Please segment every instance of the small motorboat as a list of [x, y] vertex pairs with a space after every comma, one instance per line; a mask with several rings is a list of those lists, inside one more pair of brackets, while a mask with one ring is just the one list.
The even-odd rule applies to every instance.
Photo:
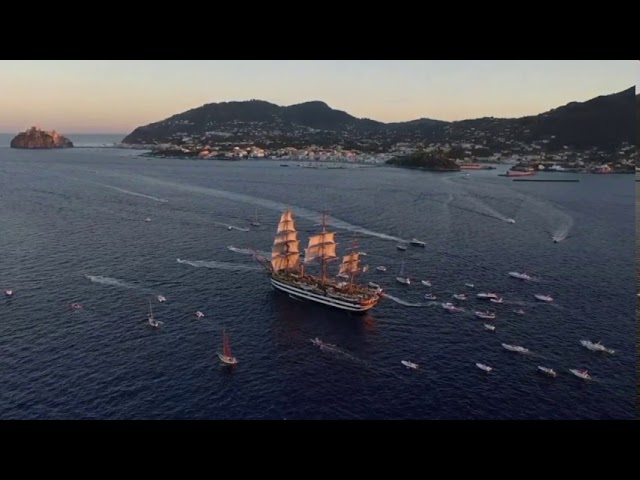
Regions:
[[576, 376], [582, 379], [587, 380], [591, 380], [592, 378], [588, 371], [585, 369], [577, 370], [579, 369], [569, 369], [570, 372]]
[[553, 300], [553, 298], [552, 297], [548, 295], [538, 294], [534, 294], [534, 296], [537, 300], [545, 302], [552, 302]]
[[490, 312], [485, 310], [486, 311], [476, 311], [474, 312], [476, 317], [483, 319], [489, 320], [493, 320], [496, 318], [496, 314], [494, 312]]
[[426, 243], [415, 238], [413, 238], [410, 242], [410, 243], [412, 246], [416, 246], [424, 248], [426, 247]]
[[602, 352], [611, 354], [615, 353], [615, 351], [611, 349], [609, 349], [602, 345], [601, 342], [592, 343], [591, 341], [586, 340], [582, 340], [581, 339], [580, 344], [586, 348], [592, 351]]
[[166, 302], [166, 298], [162, 295], [158, 295], [157, 298], [158, 301], [161, 302], [161, 303]]
[[428, 293], [424, 295], [424, 298], [428, 300], [435, 300], [437, 299], [436, 295], [429, 293]]
[[70, 308], [75, 311], [77, 310], [81, 310], [83, 308], [81, 304], [77, 303], [72, 303], [71, 305], [70, 303]]
[[388, 269], [384, 266], [380, 266], [376, 267], [376, 270], [382, 272], [386, 272], [387, 270]]
[[197, 311], [195, 314], [198, 319], [201, 319], [205, 317], [204, 313], [200, 311]]
[[469, 288], [475, 288], [475, 285], [471, 283], [465, 283], [465, 286]]
[[487, 324], [483, 324], [484, 328], [491, 331], [495, 331], [496, 329], [497, 328], [493, 325]]
[[532, 277], [526, 273], [512, 272], [510, 272], [507, 274], [513, 278], [529, 281], [530, 280], [532, 280]]
[[521, 346], [517, 346], [508, 344], [502, 343], [502, 347], [510, 351], [518, 353], [526, 354], [530, 352], [529, 350]]
[[151, 222], [151, 218], [149, 217], [148, 216], [145, 220], [145, 222]]
[[237, 359], [232, 355], [230, 347], [229, 338], [223, 329], [223, 353], [218, 353], [219, 358], [223, 364], [232, 366], [238, 363]]
[[512, 219], [510, 218], [505, 220], [507, 223], [514, 224], [516, 223], [515, 219]]
[[468, 299], [466, 295], [464, 294], [454, 294], [452, 297], [452, 298], [463, 301]]
[[463, 308], [457, 307], [451, 303], [450, 303], [446, 302], [448, 303], [443, 303], [442, 306], [444, 309], [451, 313], [457, 313], [462, 312], [465, 310]]
[[538, 371], [539, 371], [551, 377], [554, 377], [554, 379], [557, 375], [557, 371], [556, 373], [553, 369], [541, 366], [539, 366], [537, 367]]
[[495, 299], [499, 297], [494, 293], [486, 293], [482, 292], [484, 293], [479, 293], [475, 296], [479, 299]]
[[397, 247], [396, 248], [401, 251], [406, 251], [407, 249], [408, 248], [404, 245], [399, 244], [395, 246]]
[[417, 369], [418, 367], [418, 365], [412, 362], [404, 360], [403, 361], [402, 359], [401, 364], [411, 369]]
[[498, 304], [503, 304], [504, 302], [502, 297], [498, 297], [500, 298], [489, 298], [490, 302]]
[[230, 231], [234, 228], [232, 226], [228, 226], [228, 230]]
[[422, 280], [421, 282], [424, 286], [431, 287], [432, 285], [432, 283], [428, 280]]
[[381, 288], [380, 285], [374, 282], [370, 282], [369, 281], [368, 286], [372, 288], [379, 289]]
[[5, 292], [5, 296], [10, 297], [14, 295], [14, 291], [11, 289], [6, 289]]
[[513, 313], [517, 315], [525, 315], [525, 312], [521, 309], [515, 309], [517, 310], [513, 310]]
[[485, 364], [480, 363], [476, 363], [475, 365], [482, 370], [488, 373], [492, 371], [493, 369], [493, 368]]

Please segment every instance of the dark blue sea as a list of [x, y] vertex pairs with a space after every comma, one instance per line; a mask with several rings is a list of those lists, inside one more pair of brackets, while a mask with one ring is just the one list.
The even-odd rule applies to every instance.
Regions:
[[[382, 167], [345, 169], [283, 168], [280, 161], [201, 161], [142, 158], [139, 151], [98, 148], [40, 151], [9, 150], [7, 137], [0, 148], [0, 288], [15, 288], [14, 298], [0, 298], [0, 419], [629, 419], [634, 417], [636, 374], [634, 258], [634, 175], [539, 174], [538, 178], [578, 178], [580, 183], [528, 183], [496, 176], [507, 168], [483, 172], [434, 174]], [[339, 311], [296, 301], [271, 289], [267, 277], [245, 249], [270, 250], [279, 214], [286, 208], [292, 208], [303, 239], [317, 230], [321, 211], [327, 208], [342, 254], [355, 237], [370, 269], [361, 280], [380, 283], [390, 296], [366, 316], [351, 316]], [[453, 293], [491, 291], [504, 295], [504, 305], [490, 305], [498, 314], [493, 334], [471, 313], [474, 307], [488, 307], [474, 298], [461, 303], [468, 311], [450, 315], [436, 302], [425, 301], [422, 279], [429, 279], [439, 300], [450, 301]], [[223, 327], [240, 364], [230, 369], [219, 364]], [[411, 247], [404, 254], [395, 248], [398, 241], [417, 237], [427, 243], [426, 249]], [[602, 341], [614, 354], [593, 353], [580, 345], [580, 340]], [[403, 258], [414, 284], [405, 287], [394, 280]], [[156, 332], [145, 323], [149, 299], [163, 327]], [[529, 284], [506, 276], [508, 271], [525, 271], [538, 278]], [[585, 383], [568, 372], [572, 368], [588, 368], [594, 379]], [[532, 352], [526, 356], [503, 349], [501, 342], [525, 346]], [[548, 378], [536, 372], [538, 364], [556, 369], [558, 378]], [[309, 342], [316, 336], [338, 348], [322, 351]], [[535, 301], [535, 293], [551, 294], [555, 301], [549, 305]], [[86, 146], [118, 142], [117, 138], [84, 140]], [[406, 370], [400, 360], [418, 362], [419, 370]], [[475, 366], [478, 361], [495, 368], [489, 375]], [[261, 227], [249, 227], [257, 211]], [[70, 303], [79, 302], [85, 308], [72, 312]], [[375, 271], [378, 264], [388, 266], [386, 274]], [[523, 317], [512, 313], [517, 307], [527, 312]], [[554, 245], [552, 235], [565, 240]]]

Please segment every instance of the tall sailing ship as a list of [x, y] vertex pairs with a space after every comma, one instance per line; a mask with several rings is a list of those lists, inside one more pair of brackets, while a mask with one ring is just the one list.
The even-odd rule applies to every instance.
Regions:
[[[302, 262], [300, 252], [300, 242], [291, 210], [287, 210], [281, 215], [272, 249], [271, 261], [262, 258], [262, 262], [269, 274], [272, 287], [287, 293], [294, 298], [308, 300], [353, 312], [365, 312], [376, 306], [381, 296], [381, 289], [357, 284], [355, 280], [356, 275], [364, 270], [360, 267], [360, 254], [355, 251], [355, 243], [350, 254], [343, 256], [338, 275], [347, 280], [338, 281], [327, 275], [327, 263], [337, 259], [335, 233], [326, 231], [326, 214], [323, 214], [322, 229], [321, 233], [311, 236]], [[317, 261], [320, 263], [320, 275], [314, 275], [304, 269], [307, 265]]]

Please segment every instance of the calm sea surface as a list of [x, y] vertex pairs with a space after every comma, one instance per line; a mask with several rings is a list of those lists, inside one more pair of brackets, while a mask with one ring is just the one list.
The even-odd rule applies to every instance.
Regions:
[[[0, 419], [621, 419], [634, 417], [636, 380], [634, 256], [634, 176], [539, 174], [580, 179], [580, 183], [517, 183], [496, 175], [506, 169], [466, 174], [430, 174], [383, 167], [333, 170], [280, 167], [280, 161], [218, 162], [141, 158], [136, 151], [90, 148], [49, 151], [28, 151], [6, 148], [11, 136], [0, 139], [0, 288], [15, 288], [15, 298], [0, 297]], [[365, 317], [351, 317], [339, 311], [299, 302], [272, 290], [266, 276], [245, 249], [270, 250], [279, 214], [292, 207], [303, 241], [316, 230], [322, 209], [327, 208], [343, 254], [355, 235], [370, 269], [361, 279], [381, 284], [390, 295]], [[465, 314], [450, 315], [436, 302], [426, 301], [420, 279], [431, 279], [437, 299], [449, 302], [453, 293], [495, 291], [504, 296], [504, 305], [491, 305], [498, 313], [496, 333], [486, 330], [471, 310], [488, 306], [474, 298], [463, 303]], [[233, 369], [221, 367], [215, 355], [221, 348], [224, 327], [240, 364]], [[122, 137], [69, 137], [79, 146], [96, 146], [120, 141]], [[580, 340], [601, 341], [616, 353], [599, 355], [580, 346]], [[411, 247], [404, 254], [394, 248], [399, 240], [417, 237], [427, 243], [427, 249]], [[144, 322], [150, 300], [163, 328], [155, 332]], [[405, 287], [394, 280], [403, 258], [414, 284]], [[588, 368], [595, 380], [586, 383], [570, 374], [569, 368]], [[512, 270], [534, 274], [539, 280], [527, 283], [506, 276]], [[538, 364], [554, 368], [560, 374], [553, 380], [535, 372]], [[338, 347], [323, 352], [309, 342], [316, 336]], [[528, 347], [527, 356], [504, 350], [502, 342]], [[535, 302], [536, 292], [554, 296], [552, 305]], [[418, 371], [407, 370], [399, 361], [408, 359], [421, 365]], [[478, 369], [474, 363], [483, 362], [495, 368], [489, 375]], [[263, 226], [245, 231], [256, 213]], [[81, 311], [70, 311], [72, 301], [84, 305]], [[374, 271], [377, 265], [388, 266], [387, 274]], [[159, 304], [155, 296], [164, 295], [168, 302]], [[202, 320], [194, 316], [199, 309], [207, 316]], [[552, 235], [566, 240], [553, 244]], [[524, 317], [512, 313], [521, 307]]]

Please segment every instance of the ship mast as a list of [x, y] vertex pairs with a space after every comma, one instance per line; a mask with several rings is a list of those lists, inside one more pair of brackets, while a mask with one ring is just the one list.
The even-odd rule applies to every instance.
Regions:
[[321, 283], [325, 285], [326, 279], [326, 262], [337, 258], [336, 251], [335, 232], [326, 232], [326, 211], [323, 212], [322, 225], [322, 229], [321, 233], [310, 237], [308, 247], [305, 251], [305, 264], [315, 259], [319, 258], [321, 262]]
[[276, 272], [283, 270], [297, 270], [300, 265], [299, 259], [300, 255], [298, 235], [292, 213], [289, 209], [282, 214], [278, 224], [276, 236], [273, 242], [271, 263], [273, 271]]

